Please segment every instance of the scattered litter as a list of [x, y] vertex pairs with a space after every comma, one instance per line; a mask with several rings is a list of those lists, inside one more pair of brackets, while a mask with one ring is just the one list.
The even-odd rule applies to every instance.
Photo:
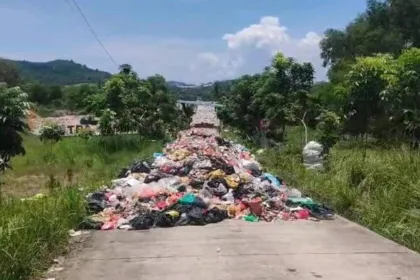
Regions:
[[64, 257], [61, 256], [53, 260], [54, 264], [63, 264], [64, 262]]
[[[274, 174], [262, 172], [262, 167], [251, 152], [245, 146], [225, 140], [219, 136], [218, 129], [220, 124], [213, 107], [198, 106], [189, 129], [180, 132], [177, 140], [166, 145], [162, 152], [155, 152], [152, 157], [136, 160], [129, 166], [122, 169], [117, 179], [113, 181], [112, 185], [88, 196], [87, 209], [91, 215], [80, 224], [79, 229], [111, 230], [115, 229], [128, 230], [146, 230], [156, 227], [168, 227], [217, 223], [229, 218], [251, 222], [274, 222], [280, 220], [327, 220], [332, 218], [333, 214], [332, 210], [316, 203], [296, 189], [287, 187], [284, 181]], [[80, 235], [84, 232], [73, 232], [69, 234]]]
[[32, 201], [41, 199], [46, 197], [46, 195], [41, 193], [39, 193], [31, 197], [27, 198], [21, 198], [21, 201]]
[[51, 273], [63, 271], [65, 269], [62, 267], [51, 267], [48, 271], [48, 273]]
[[85, 235], [90, 233], [87, 231], [76, 231], [72, 229], [70, 230], [68, 231], [70, 232], [68, 232], [71, 237], [75, 237]]

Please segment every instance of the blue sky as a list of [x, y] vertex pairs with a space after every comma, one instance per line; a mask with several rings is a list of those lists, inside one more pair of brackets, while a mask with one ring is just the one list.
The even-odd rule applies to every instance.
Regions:
[[[197, 83], [236, 77], [243, 74], [259, 72], [267, 65], [273, 53], [280, 51], [301, 61], [313, 62], [318, 80], [325, 78], [325, 70], [321, 66], [318, 43], [327, 28], [342, 28], [358, 14], [365, 9], [365, 0], [126, 0], [122, 1], [110, 0], [77, 0], [80, 6], [100, 38], [118, 64], [131, 63], [140, 76], [146, 76], [158, 73], [163, 75], [169, 80]], [[15, 59], [24, 59], [32, 61], [47, 61], [60, 58], [73, 60], [91, 67], [116, 73], [116, 67], [110, 60], [93, 37], [71, 0], [0, 0], [0, 27], [1, 33], [0, 56]]]

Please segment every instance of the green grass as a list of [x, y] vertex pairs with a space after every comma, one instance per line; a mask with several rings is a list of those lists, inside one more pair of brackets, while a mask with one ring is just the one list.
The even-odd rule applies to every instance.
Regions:
[[76, 137], [69, 137], [53, 145], [43, 143], [38, 138], [31, 136], [25, 136], [24, 143], [26, 155], [13, 158], [12, 163], [13, 170], [8, 171], [0, 178], [3, 182], [2, 193], [7, 196], [31, 196], [40, 192], [44, 193], [49, 191], [48, 185], [52, 185], [51, 178], [62, 186], [75, 185], [95, 185], [106, 184], [117, 175], [119, 169], [137, 158], [151, 157], [152, 153], [162, 149], [163, 141], [146, 140], [134, 135], [123, 135], [105, 138], [97, 136], [87, 140]]
[[85, 215], [84, 202], [83, 195], [75, 188], [68, 188], [70, 189], [61, 190], [48, 197], [32, 201], [24, 201], [8, 199], [0, 204], [0, 279], [8, 280], [27, 279], [31, 276], [48, 268], [51, 264], [54, 257], [65, 250], [68, 244], [68, 230], [73, 228], [79, 224]]
[[369, 145], [365, 159], [363, 155], [363, 149], [361, 143], [349, 142], [341, 142], [333, 148], [328, 160], [326, 172], [307, 171], [301, 164], [301, 156], [302, 146], [298, 140], [296, 128], [290, 131], [287, 145], [282, 149], [274, 148], [265, 153], [260, 159], [262, 164], [270, 171], [276, 174], [283, 179], [290, 185], [295, 186], [319, 201], [330, 205], [340, 214], [375, 231], [380, 234], [414, 250], [420, 252], [420, 151], [411, 151], [405, 147], [383, 148]]
[[[146, 140], [134, 135], [126, 135], [105, 138], [95, 137], [87, 141], [79, 138], [67, 138], [54, 145], [45, 144], [33, 137], [26, 136], [24, 141], [27, 155], [14, 158], [12, 162], [13, 171], [7, 171], [0, 179], [4, 182], [3, 189], [3, 195], [0, 205], [0, 279], [7, 280], [28, 279], [49, 267], [52, 263], [53, 258], [64, 251], [68, 245], [68, 230], [76, 227], [85, 216], [85, 196], [88, 191], [97, 188], [115, 178], [120, 168], [126, 166], [135, 159], [151, 157], [152, 153], [162, 149], [163, 142]], [[46, 197], [35, 200], [21, 200], [20, 197], [36, 194], [40, 192], [45, 193]], [[48, 187], [51, 174], [56, 182], [52, 188]], [[73, 178], [69, 178], [68, 170], [73, 172]]]

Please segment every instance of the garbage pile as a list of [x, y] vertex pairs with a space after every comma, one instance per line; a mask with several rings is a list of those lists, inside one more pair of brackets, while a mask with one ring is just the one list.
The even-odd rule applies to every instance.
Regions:
[[214, 107], [210, 106], [197, 106], [196, 113], [192, 116], [192, 120], [190, 126], [193, 127], [204, 127], [217, 128], [220, 126], [220, 122], [216, 115]]
[[88, 195], [88, 206], [91, 216], [81, 224], [81, 228], [109, 230], [113, 229], [142, 230], [158, 227], [169, 227], [185, 225], [203, 225], [220, 222], [226, 219], [240, 219], [251, 222], [263, 221], [272, 222], [279, 220], [311, 219], [318, 220], [332, 219], [333, 211], [316, 203], [312, 199], [303, 196], [297, 189], [289, 189], [281, 179], [269, 173], [262, 172], [262, 168], [253, 155], [244, 146], [227, 141], [219, 136], [216, 128], [219, 124], [214, 108], [203, 107], [199, 106], [194, 117], [190, 129], [181, 132], [179, 138], [165, 147], [162, 153], [155, 153], [152, 158], [136, 161], [129, 167], [122, 169], [117, 179], [112, 182], [112, 187]]

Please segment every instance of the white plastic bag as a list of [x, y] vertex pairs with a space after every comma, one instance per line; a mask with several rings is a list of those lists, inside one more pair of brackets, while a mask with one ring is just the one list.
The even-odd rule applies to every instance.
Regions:
[[302, 153], [303, 157], [304, 166], [308, 169], [320, 170], [323, 169], [323, 158], [322, 153], [323, 147], [320, 143], [313, 141], [309, 141], [304, 148]]
[[259, 163], [253, 160], [241, 160], [241, 164], [245, 169], [253, 171], [260, 171], [261, 169], [261, 167]]

